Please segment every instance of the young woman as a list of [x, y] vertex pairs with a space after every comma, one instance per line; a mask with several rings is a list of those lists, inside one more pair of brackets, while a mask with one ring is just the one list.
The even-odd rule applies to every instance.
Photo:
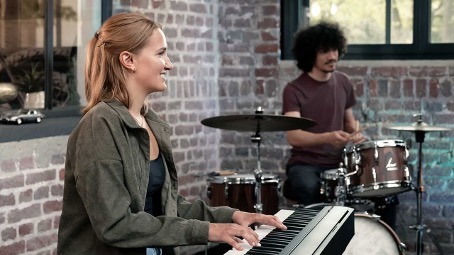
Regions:
[[90, 41], [87, 48], [85, 73], [87, 106], [83, 110], [84, 116], [69, 138], [66, 157], [63, 207], [58, 236], [58, 254], [172, 254], [170, 247], [195, 244], [204, 244], [209, 241], [227, 243], [237, 249], [241, 249], [239, 243], [243, 240], [252, 245], [259, 245], [258, 236], [248, 226], [253, 223], [268, 224], [284, 230], [284, 225], [274, 216], [242, 212], [228, 207], [209, 208], [202, 200], [191, 203], [178, 194], [177, 173], [172, 155], [169, 134], [169, 126], [145, 106], [145, 100], [150, 93], [164, 91], [166, 87], [166, 75], [173, 67], [167, 55], [167, 43], [160, 25], [141, 14], [121, 13], [110, 17]]

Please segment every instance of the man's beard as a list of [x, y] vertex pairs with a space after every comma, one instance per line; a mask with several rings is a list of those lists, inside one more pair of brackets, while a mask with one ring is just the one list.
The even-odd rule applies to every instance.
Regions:
[[322, 69], [321, 71], [325, 73], [333, 73], [335, 71], [336, 67], [337, 60], [329, 60], [329, 61], [325, 63], [325, 65], [334, 64], [334, 66], [331, 70], [331, 67], [330, 70]]

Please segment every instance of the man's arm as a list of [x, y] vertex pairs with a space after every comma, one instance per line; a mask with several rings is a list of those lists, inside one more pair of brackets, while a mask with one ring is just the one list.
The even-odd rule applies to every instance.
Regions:
[[[287, 139], [290, 145], [297, 147], [306, 147], [316, 145], [327, 144], [331, 144], [338, 148], [343, 147], [348, 142], [349, 136], [348, 132], [341, 131], [337, 131], [321, 133], [314, 133], [306, 131], [300, 130], [292, 130], [287, 132]], [[291, 111], [284, 114], [285, 116], [294, 117], [301, 117], [300, 113], [296, 111]]]
[[355, 118], [353, 114], [352, 108], [349, 108], [345, 110], [344, 124], [344, 129], [347, 133], [351, 134], [349, 139], [352, 143], [357, 144], [362, 142], [366, 140], [364, 136], [361, 133], [361, 131], [359, 123]]

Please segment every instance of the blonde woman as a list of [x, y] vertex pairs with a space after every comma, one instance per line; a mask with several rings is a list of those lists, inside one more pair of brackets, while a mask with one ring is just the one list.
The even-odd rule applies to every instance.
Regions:
[[268, 224], [284, 230], [284, 225], [274, 216], [242, 212], [228, 207], [208, 207], [203, 201], [189, 202], [178, 194], [177, 173], [172, 155], [169, 134], [169, 126], [150, 109], [146, 108], [144, 102], [150, 93], [163, 91], [167, 88], [165, 75], [173, 66], [167, 54], [166, 38], [159, 24], [140, 14], [122, 13], [109, 18], [90, 41], [87, 48], [85, 75], [87, 105], [83, 110], [84, 116], [69, 138], [66, 157], [63, 207], [58, 236], [58, 254], [173, 254], [171, 247], [196, 244], [204, 244], [209, 241], [227, 243], [237, 249], [241, 249], [240, 242], [244, 241], [254, 246], [259, 244], [258, 235], [247, 226], [253, 223]]

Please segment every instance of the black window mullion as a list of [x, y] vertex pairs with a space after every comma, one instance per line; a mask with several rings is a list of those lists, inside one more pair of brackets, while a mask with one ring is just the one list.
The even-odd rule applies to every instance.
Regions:
[[391, 10], [392, 6], [391, 4], [391, 0], [386, 0], [386, 10], [385, 17], [386, 21], [385, 26], [385, 42], [386, 44], [390, 44], [391, 42]]
[[53, 105], [53, 16], [54, 18], [53, 11], [53, 0], [45, 0], [45, 21], [44, 37], [45, 39], [44, 44], [44, 48], [45, 82], [45, 108], [52, 109]]

